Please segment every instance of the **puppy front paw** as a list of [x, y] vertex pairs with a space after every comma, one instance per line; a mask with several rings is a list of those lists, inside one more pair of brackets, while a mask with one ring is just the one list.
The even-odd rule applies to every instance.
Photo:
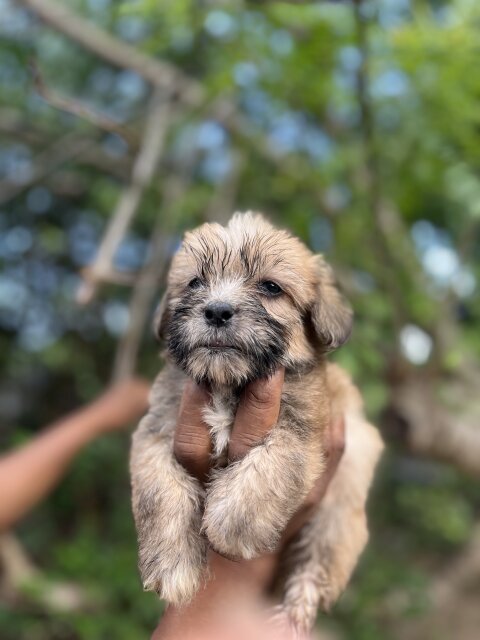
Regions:
[[200, 586], [206, 565], [207, 541], [200, 531], [202, 514], [203, 489], [197, 481], [190, 477], [176, 462], [170, 466], [170, 473], [162, 478], [162, 484], [154, 488], [156, 492], [136, 489], [134, 505], [139, 545], [139, 568], [144, 589], [150, 591], [154, 591], [163, 599], [176, 605], [185, 604], [191, 599]]
[[251, 559], [265, 553], [274, 551], [278, 543], [280, 535], [276, 526], [255, 523], [256, 515], [254, 510], [246, 509], [239, 512], [231, 513], [229, 509], [225, 511], [213, 501], [207, 507], [204, 519], [204, 525], [203, 529], [213, 550], [221, 555], [231, 559]]
[[279, 495], [269, 491], [268, 487], [259, 485], [254, 477], [247, 473], [241, 471], [241, 463], [218, 472], [207, 493], [202, 528], [214, 550], [221, 554], [234, 559], [250, 559], [276, 549], [282, 532], [292, 512]]
[[[206, 570], [206, 541], [199, 537], [195, 541], [191, 540], [189, 545], [179, 543], [178, 545], [166, 547], [162, 545], [158, 546], [156, 551], [152, 554], [150, 550], [140, 548], [139, 561], [140, 572], [144, 590], [156, 592], [160, 598], [178, 606], [187, 604], [199, 589]], [[163, 552], [158, 552], [158, 548], [163, 548]]]

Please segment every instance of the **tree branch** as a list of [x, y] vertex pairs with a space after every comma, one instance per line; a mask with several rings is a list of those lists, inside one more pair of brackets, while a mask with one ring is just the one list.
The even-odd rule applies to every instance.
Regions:
[[243, 168], [245, 164], [245, 157], [238, 152], [233, 157], [231, 170], [220, 185], [216, 189], [208, 205], [205, 218], [209, 221], [215, 221], [225, 225], [234, 210], [236, 196], [238, 185]]
[[1, 591], [2, 599], [9, 600], [16, 602], [20, 599], [32, 602], [46, 610], [55, 613], [63, 613], [81, 610], [94, 610], [98, 602], [90, 594], [79, 585], [69, 582], [52, 580], [46, 576], [33, 564], [25, 550], [19, 541], [13, 534], [3, 532], [0, 536], [0, 568], [2, 572]]
[[118, 345], [112, 374], [115, 382], [133, 375], [142, 339], [155, 297], [162, 282], [166, 275], [169, 258], [169, 245], [173, 226], [170, 222], [176, 219], [175, 212], [178, 203], [187, 191], [197, 157], [196, 153], [192, 154], [186, 160], [168, 179], [165, 184], [163, 202], [152, 233], [149, 250], [149, 258], [135, 282], [129, 306], [129, 325], [127, 330]]
[[473, 530], [465, 549], [440, 572], [436, 575], [429, 588], [429, 595], [433, 605], [438, 610], [444, 609], [451, 601], [462, 597], [462, 592], [473, 584], [477, 583], [480, 575], [480, 525], [478, 522]]
[[125, 140], [130, 146], [137, 146], [138, 140], [136, 135], [126, 127], [90, 107], [76, 100], [61, 95], [47, 86], [35, 61], [32, 58], [30, 65], [35, 88], [40, 96], [52, 107], [68, 113], [87, 121], [94, 126], [109, 132], [117, 134]]
[[83, 137], [81, 139], [77, 133], [70, 133], [56, 140], [52, 145], [35, 157], [30, 173], [25, 179], [18, 182], [13, 182], [9, 180], [0, 181], [0, 205], [2, 205], [19, 195], [28, 188], [51, 174], [65, 163], [74, 158], [79, 156], [95, 144], [93, 140]]
[[[257, 131], [238, 109], [234, 102], [222, 96], [214, 99], [206, 106], [207, 95], [200, 82], [188, 76], [172, 64], [151, 57], [143, 53], [68, 9], [54, 0], [17, 0], [37, 14], [42, 20], [85, 48], [117, 67], [132, 70], [156, 87], [171, 91], [183, 101], [185, 105], [195, 108], [203, 107], [210, 117], [214, 117], [233, 133], [247, 140], [260, 153], [275, 164], [288, 164], [288, 170], [293, 169], [295, 176], [304, 176], [306, 163], [290, 162], [283, 156], [276, 154], [262, 132]], [[322, 199], [325, 210], [329, 209], [324, 198]]]
[[33, 145], [39, 144], [44, 145], [50, 138], [54, 132], [32, 127], [32, 123], [26, 120], [21, 112], [10, 107], [0, 108], [0, 133], [11, 136]]
[[151, 100], [147, 117], [140, 149], [134, 163], [130, 184], [123, 190], [114, 213], [109, 220], [108, 225], [95, 259], [93, 263], [87, 272], [86, 277], [77, 294], [77, 301], [81, 304], [86, 304], [91, 301], [96, 292], [99, 282], [107, 279], [113, 270], [113, 263], [116, 252], [139, 207], [144, 192], [149, 185], [152, 179], [162, 153], [170, 119], [171, 108], [164, 91], [157, 90]]
[[478, 628], [478, 596], [475, 588], [478, 584], [480, 573], [480, 524], [477, 522], [472, 529], [468, 542], [456, 555], [453, 559], [443, 562], [441, 568], [435, 572], [425, 590], [425, 595], [429, 605], [428, 609], [420, 615], [404, 615], [412, 606], [412, 596], [402, 587], [391, 590], [374, 608], [379, 619], [390, 628], [395, 628], [395, 638], [425, 639], [442, 636], [446, 638], [453, 637], [453, 632], [458, 632], [458, 638], [476, 638]]
[[[181, 94], [182, 100], [191, 106], [198, 107], [204, 102], [206, 96], [202, 86], [195, 80], [191, 79], [171, 65], [152, 58], [142, 53], [64, 7], [53, 0], [20, 0], [25, 5], [37, 13], [41, 19], [91, 51], [107, 60], [113, 65], [133, 70], [157, 87]], [[282, 167], [282, 171], [291, 171], [294, 176], [303, 181], [311, 172], [299, 158], [291, 159], [277, 155], [263, 134], [253, 129], [251, 124], [237, 109], [234, 103], [222, 97], [214, 100], [208, 107], [209, 113], [234, 133], [246, 139], [257, 151], [274, 164]], [[80, 290], [78, 300], [85, 303], [93, 297], [95, 290], [95, 280], [106, 278], [106, 274], [112, 271], [111, 263], [113, 254], [130, 222], [138, 205], [139, 192], [137, 187], [132, 184], [124, 193], [114, 218], [121, 221], [120, 225], [113, 218], [102, 243], [96, 262], [88, 275], [89, 279]], [[330, 208], [321, 191], [317, 189], [317, 196], [325, 213], [330, 214]]]
[[370, 54], [368, 38], [368, 23], [362, 13], [363, 0], [353, 0], [358, 47], [361, 53], [361, 62], [358, 68], [356, 93], [361, 113], [361, 131], [363, 150], [363, 163], [355, 179], [365, 193], [367, 206], [371, 214], [373, 223], [371, 227], [372, 248], [382, 268], [377, 270], [377, 274], [389, 299], [394, 312], [392, 318], [397, 334], [407, 321], [411, 320], [411, 310], [406, 306], [402, 280], [407, 280], [410, 288], [420, 295], [428, 297], [428, 283], [411, 241], [409, 233], [395, 204], [388, 199], [383, 192], [382, 181], [381, 160], [376, 138], [374, 111], [369, 89], [370, 81]]
[[[129, 324], [126, 332], [118, 343], [112, 375], [113, 381], [120, 381], [133, 375], [141, 342], [154, 299], [160, 285], [165, 276], [169, 257], [168, 250], [169, 233], [167, 221], [170, 217], [171, 202], [166, 202], [161, 212], [157, 217], [156, 223], [152, 233], [149, 249], [149, 260], [136, 279], [130, 299], [129, 310]], [[182, 181], [181, 190], [185, 187], [186, 183]]]
[[391, 408], [394, 417], [401, 420], [405, 428], [405, 435], [409, 447], [414, 453], [450, 463], [465, 472], [474, 476], [480, 476], [480, 402], [478, 398], [478, 389], [473, 381], [468, 385], [464, 379], [451, 379], [443, 381], [433, 380], [424, 374], [413, 374], [392, 389]]
[[[32, 147], [40, 146], [42, 150], [38, 157], [44, 165], [43, 170], [46, 170], [44, 158], [44, 147], [50, 144], [51, 138], [58, 136], [59, 131], [51, 128], [32, 127], [32, 123], [24, 119], [17, 110], [7, 109], [0, 109], [0, 133], [17, 141], [20, 140]], [[76, 158], [80, 164], [90, 165], [121, 180], [128, 178], [130, 171], [131, 161], [129, 156], [115, 157], [105, 151], [95, 138], [90, 138], [90, 143]], [[20, 183], [5, 179], [2, 183], [4, 189], [12, 192], [12, 197], [23, 190], [17, 191]], [[63, 140], [65, 136], [69, 136], [66, 140], [81, 140], [86, 138], [74, 132], [65, 132], [57, 140]], [[32, 179], [31, 174], [25, 188], [29, 186]], [[58, 168], [56, 162], [52, 171], [56, 172]], [[46, 177], [44, 172], [39, 179]], [[54, 172], [52, 178], [56, 177]]]
[[203, 92], [199, 84], [193, 81], [172, 65], [144, 54], [130, 45], [123, 42], [105, 30], [91, 23], [55, 0], [17, 0], [37, 14], [43, 21], [64, 34], [74, 41], [117, 67], [134, 71], [157, 87], [170, 90], [175, 87], [177, 91], [184, 94], [189, 100], [200, 99]]

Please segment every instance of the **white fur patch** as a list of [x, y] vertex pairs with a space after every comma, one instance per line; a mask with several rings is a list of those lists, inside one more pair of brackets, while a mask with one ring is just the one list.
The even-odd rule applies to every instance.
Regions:
[[219, 458], [222, 454], [226, 453], [233, 424], [235, 409], [235, 403], [230, 394], [216, 391], [212, 393], [212, 403], [203, 409], [203, 418], [210, 428], [210, 433], [212, 437], [214, 457]]

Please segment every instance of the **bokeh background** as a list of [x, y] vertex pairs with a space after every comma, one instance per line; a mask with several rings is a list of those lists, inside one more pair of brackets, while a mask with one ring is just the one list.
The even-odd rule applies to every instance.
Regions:
[[[394, 0], [329, 2], [117, 0], [0, 0], [0, 446], [3, 451], [28, 439], [48, 423], [97, 395], [111, 381], [138, 371], [151, 379], [161, 364], [150, 330], [150, 316], [161, 291], [165, 267], [184, 230], [207, 220], [225, 220], [233, 210], [258, 209], [297, 234], [332, 263], [357, 315], [352, 340], [334, 357], [350, 371], [362, 389], [370, 418], [380, 426], [388, 447], [369, 505], [372, 540], [348, 591], [322, 627], [339, 640], [477, 639], [480, 622], [480, 487], [480, 348], [478, 279], [480, 275], [480, 4], [474, 0]], [[147, 638], [162, 608], [152, 595], [142, 593], [136, 570], [136, 543], [130, 511], [127, 466], [129, 434], [112, 434], [92, 444], [76, 461], [62, 485], [14, 531], [16, 544], [38, 571], [29, 583], [14, 582], [0, 606], [1, 640]], [[74, 584], [86, 597], [64, 610], [43, 595], [62, 581]]]

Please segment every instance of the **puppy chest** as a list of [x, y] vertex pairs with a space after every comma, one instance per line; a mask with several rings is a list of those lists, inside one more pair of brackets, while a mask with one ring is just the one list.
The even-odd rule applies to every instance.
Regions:
[[206, 423], [209, 427], [212, 440], [214, 458], [218, 460], [223, 457], [226, 453], [236, 411], [238, 400], [232, 393], [224, 392], [213, 392], [211, 402], [203, 411], [203, 417]]

